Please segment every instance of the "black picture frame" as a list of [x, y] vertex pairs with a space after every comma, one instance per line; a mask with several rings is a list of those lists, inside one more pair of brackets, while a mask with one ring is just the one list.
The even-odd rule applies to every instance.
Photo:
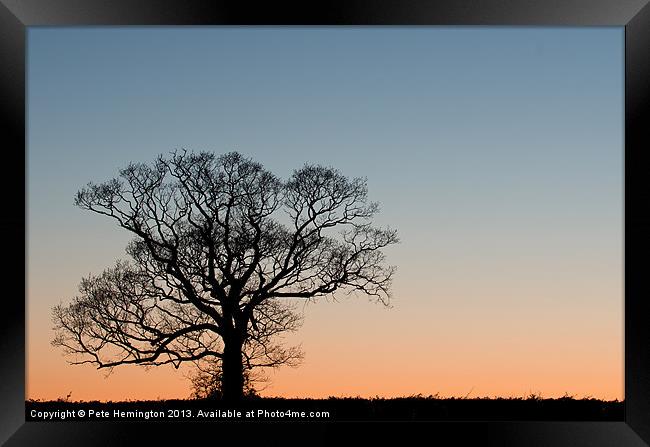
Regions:
[[[650, 145], [650, 7], [647, 0], [488, 0], [406, 1], [342, 0], [325, 2], [267, 3], [173, 0], [0, 0], [0, 106], [4, 144], [2, 184], [3, 197], [0, 218], [4, 247], [1, 263], [5, 285], [0, 320], [0, 403], [0, 440], [8, 445], [134, 445], [141, 441], [153, 445], [166, 442], [171, 434], [180, 434], [189, 442], [204, 439], [209, 442], [224, 442], [224, 433], [239, 436], [246, 445], [256, 438], [266, 444], [289, 443], [313, 444], [341, 442], [341, 430], [347, 431], [345, 442], [364, 442], [394, 434], [414, 441], [422, 439], [435, 443], [448, 436], [454, 438], [453, 445], [464, 445], [469, 442], [485, 445], [566, 446], [650, 446], [650, 323], [650, 282], [646, 280], [645, 260], [650, 252], [650, 167], [648, 153]], [[26, 188], [25, 75], [26, 28], [30, 26], [135, 25], [418, 25], [625, 26], [625, 149], [624, 254], [625, 276], [625, 419], [621, 422], [552, 422], [542, 421], [372, 423], [292, 422], [259, 422], [252, 428], [242, 423], [146, 422], [25, 422], [25, 360]]]

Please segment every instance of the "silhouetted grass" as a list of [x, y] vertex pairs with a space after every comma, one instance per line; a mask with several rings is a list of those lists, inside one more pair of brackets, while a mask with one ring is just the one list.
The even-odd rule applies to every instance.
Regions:
[[[43, 417], [34, 416], [35, 412], [52, 412], [52, 420], [61, 420], [53, 413], [70, 411], [65, 419], [88, 420], [114, 420], [118, 419], [141, 420], [277, 420], [398, 420], [482, 420], [487, 421], [504, 420], [613, 421], [624, 420], [624, 403], [619, 401], [606, 401], [590, 398], [577, 399], [567, 396], [560, 398], [546, 398], [536, 395], [520, 398], [444, 398], [418, 395], [398, 398], [367, 398], [353, 397], [318, 399], [252, 398], [234, 406], [218, 400], [177, 400], [98, 402], [74, 402], [64, 399], [53, 401], [38, 401], [30, 400], [26, 402], [26, 420], [44, 420]], [[115, 411], [138, 412], [131, 417], [115, 416]], [[106, 410], [107, 417], [88, 417], [91, 410], [97, 413]], [[241, 411], [241, 416], [233, 416], [233, 411]], [[304, 414], [288, 416], [288, 411]], [[85, 417], [79, 417], [79, 410], [85, 411]], [[161, 416], [153, 417], [153, 412], [161, 412]], [[317, 417], [310, 412], [319, 412], [321, 416]]]

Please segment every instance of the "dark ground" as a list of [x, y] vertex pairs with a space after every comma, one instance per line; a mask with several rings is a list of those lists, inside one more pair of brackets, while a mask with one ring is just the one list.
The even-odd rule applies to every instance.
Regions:
[[524, 420], [555, 421], [624, 421], [624, 403], [617, 401], [603, 401], [589, 398], [577, 399], [566, 397], [554, 399], [545, 399], [535, 396], [524, 398], [445, 398], [413, 396], [393, 399], [374, 398], [370, 399], [354, 398], [305, 399], [259, 398], [249, 399], [236, 406], [213, 400], [176, 400], [112, 402], [26, 401], [26, 421], [63, 420], [97, 421], [102, 420], [200, 420], [208, 421], [305, 420], [352, 421], [376, 420], [465, 421], [520, 421]]

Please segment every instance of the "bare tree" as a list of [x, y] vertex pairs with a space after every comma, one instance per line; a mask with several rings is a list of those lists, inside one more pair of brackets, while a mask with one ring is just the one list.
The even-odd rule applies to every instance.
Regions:
[[332, 294], [338, 291], [360, 292], [388, 305], [394, 267], [385, 265], [384, 248], [398, 241], [395, 230], [374, 227], [371, 221], [379, 206], [367, 200], [367, 185], [364, 178], [349, 179], [333, 168], [307, 164], [283, 181], [265, 169], [261, 165], [234, 152], [217, 157], [213, 153], [176, 151], [166, 158], [160, 155], [153, 164], [129, 164], [116, 178], [101, 184], [90, 183], [76, 194], [75, 205], [109, 217], [136, 236], [128, 246], [129, 262], [121, 261], [100, 275], [81, 280], [80, 293], [68, 306], [57, 306], [53, 311], [56, 333], [53, 343], [76, 355], [72, 363], [92, 363], [103, 369], [125, 364], [153, 365], [211, 361], [219, 367], [223, 398], [234, 401], [242, 398], [246, 371], [259, 367], [296, 363], [301, 354], [298, 348], [285, 348], [272, 342], [278, 334], [296, 329], [300, 320], [287, 302]]

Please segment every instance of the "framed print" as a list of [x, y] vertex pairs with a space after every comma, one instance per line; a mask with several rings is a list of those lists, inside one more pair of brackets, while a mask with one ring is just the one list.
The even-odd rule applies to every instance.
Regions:
[[650, 360], [645, 258], [650, 248], [647, 181], [650, 9], [646, 1], [539, 3], [523, 1], [381, 3], [360, 1], [254, 7], [226, 2], [27, 1], [0, 0], [0, 48], [6, 147], [2, 223], [7, 242], [2, 264], [9, 289], [2, 314], [2, 441], [9, 445], [112, 445], [165, 442], [173, 431], [195, 442], [239, 436], [243, 441], [333, 443], [343, 435], [358, 443], [395, 435], [407, 440], [451, 438], [458, 444], [515, 445], [648, 445], [650, 441]]

